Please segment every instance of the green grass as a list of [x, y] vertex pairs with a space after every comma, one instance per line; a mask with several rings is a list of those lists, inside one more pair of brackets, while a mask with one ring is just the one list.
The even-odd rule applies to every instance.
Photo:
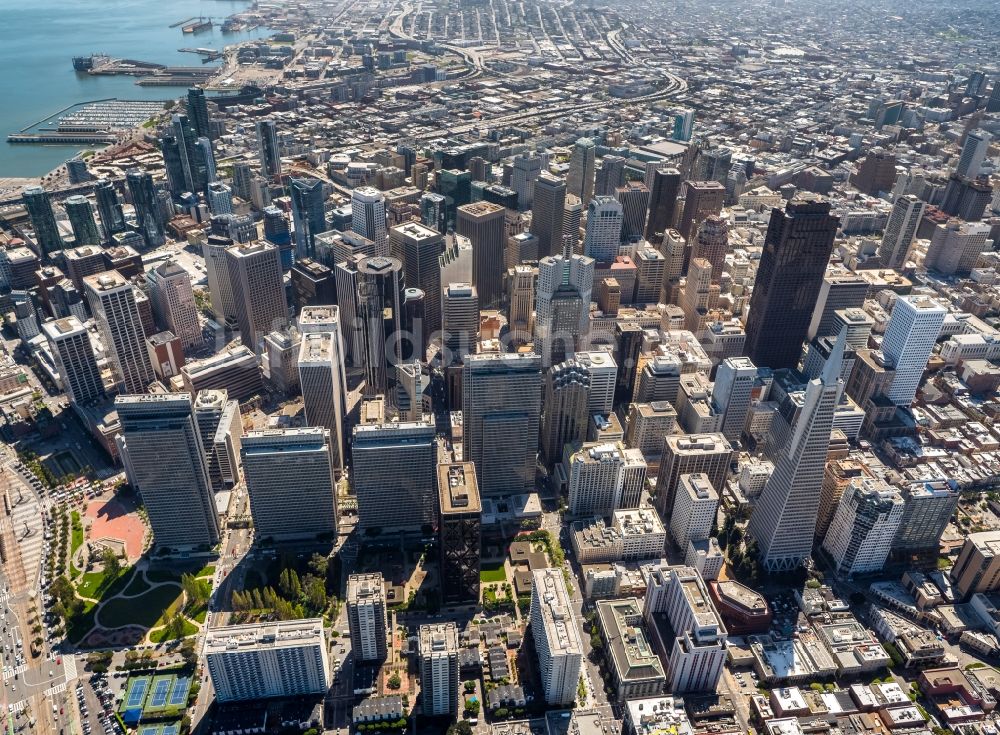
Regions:
[[209, 578], [213, 576], [217, 568], [213, 565], [207, 565], [197, 572], [196, 577], [200, 578], [205, 577]]
[[[160, 643], [166, 640], [169, 640], [166, 628], [160, 628], [160, 629], [152, 632], [149, 636], [152, 643]], [[197, 633], [198, 628], [192, 623], [186, 619], [184, 621], [183, 637], [194, 635]]]
[[158, 569], [154, 570], [146, 570], [146, 577], [151, 583], [171, 582], [179, 584], [181, 572], [177, 571], [162, 569]]
[[149, 589], [151, 586], [145, 579], [142, 574], [136, 573], [133, 578], [123, 592], [127, 595], [136, 595]]
[[84, 542], [84, 531], [79, 511], [74, 510], [71, 514], [71, 535], [70, 554], [72, 558], [82, 546]]
[[185, 616], [201, 624], [205, 623], [207, 616], [207, 606], [204, 605], [199, 607], [190, 609], [185, 611]]
[[77, 587], [78, 592], [82, 597], [98, 599], [100, 591], [105, 582], [105, 575], [103, 571], [96, 571], [84, 573], [82, 579]]
[[480, 574], [480, 578], [482, 582], [490, 583], [506, 581], [506, 574], [504, 564], [505, 563], [501, 562], [497, 565], [488, 567], [486, 566], [481, 566]]
[[100, 611], [98, 621], [104, 628], [115, 628], [130, 625], [136, 625], [148, 628], [152, 627], [163, 617], [181, 604], [181, 588], [175, 585], [164, 585], [150, 590], [139, 597], [114, 599], [105, 604]]

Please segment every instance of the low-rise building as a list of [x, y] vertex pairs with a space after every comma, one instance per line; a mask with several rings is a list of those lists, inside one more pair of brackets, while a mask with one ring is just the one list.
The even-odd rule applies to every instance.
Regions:
[[634, 597], [621, 600], [599, 601], [596, 605], [597, 618], [601, 636], [604, 642], [608, 668], [619, 701], [639, 697], [648, 697], [662, 692], [666, 681], [663, 666], [651, 645], [644, 626], [640, 601]]

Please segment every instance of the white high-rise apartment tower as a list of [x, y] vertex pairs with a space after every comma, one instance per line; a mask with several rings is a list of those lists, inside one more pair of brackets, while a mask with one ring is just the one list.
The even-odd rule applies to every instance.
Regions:
[[155, 379], [145, 345], [145, 334], [134, 288], [118, 271], [108, 271], [85, 277], [84, 282], [90, 306], [106, 349], [111, 360], [115, 380], [123, 393], [142, 394]]
[[541, 679], [546, 702], [551, 705], [565, 706], [571, 704], [576, 698], [583, 657], [583, 649], [565, 581], [560, 569], [537, 569], [533, 573], [533, 586], [530, 612], [531, 628], [537, 654]]

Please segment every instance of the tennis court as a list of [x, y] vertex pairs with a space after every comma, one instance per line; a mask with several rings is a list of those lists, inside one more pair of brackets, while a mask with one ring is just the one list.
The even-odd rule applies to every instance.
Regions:
[[124, 709], [128, 710], [141, 707], [151, 680], [149, 677], [140, 677], [132, 679], [129, 686], [129, 690], [126, 696]]
[[170, 693], [167, 704], [173, 707], [186, 704], [187, 699], [191, 684], [191, 679], [188, 677], [178, 677]]
[[179, 731], [179, 723], [170, 723], [162, 726], [162, 730], [160, 735], [178, 735]]
[[151, 695], [146, 707], [149, 708], [162, 708], [166, 703], [172, 681], [172, 677], [158, 677], [153, 680], [153, 687]]
[[144, 725], [139, 728], [137, 735], [157, 735], [160, 729], [160, 725], [155, 724], [153, 725]]

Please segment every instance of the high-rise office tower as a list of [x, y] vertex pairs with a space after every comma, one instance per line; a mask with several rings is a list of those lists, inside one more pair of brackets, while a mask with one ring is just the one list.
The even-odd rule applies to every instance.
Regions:
[[538, 238], [537, 258], [562, 253], [564, 227], [564, 210], [567, 192], [566, 181], [544, 171], [535, 179], [534, 186], [530, 232]]
[[521, 344], [529, 340], [532, 327], [532, 317], [534, 310], [534, 298], [536, 287], [537, 269], [527, 265], [515, 265], [508, 273], [508, 321], [511, 337], [517, 344]]
[[652, 568], [648, 575], [643, 617], [653, 636], [654, 644], [669, 662], [669, 690], [676, 694], [691, 692], [714, 692], [722, 675], [727, 653], [726, 644], [728, 633], [720, 616], [714, 605], [701, 575], [693, 567], [660, 565]]
[[282, 170], [282, 166], [276, 126], [274, 120], [259, 120], [255, 123], [258, 149], [261, 172], [264, 177], [270, 180], [280, 177]]
[[185, 165], [186, 155], [182, 153], [183, 140], [179, 141], [176, 135], [168, 130], [159, 140], [159, 146], [163, 157], [167, 188], [172, 194], [179, 196], [189, 191], [189, 180]]
[[443, 309], [442, 346], [449, 353], [443, 356], [444, 364], [457, 364], [463, 362], [467, 354], [474, 353], [479, 327], [479, 306], [478, 295], [475, 287], [468, 283], [449, 283], [443, 292]]
[[346, 604], [352, 648], [359, 662], [382, 661], [386, 655], [388, 626], [384, 585], [382, 572], [363, 573], [348, 576]]
[[352, 453], [353, 466], [350, 479], [358, 504], [358, 521], [361, 531], [370, 535], [410, 532], [428, 534], [436, 520], [437, 480], [435, 470], [437, 462], [434, 424], [428, 420], [411, 422], [364, 423], [354, 427]]
[[986, 112], [991, 113], [996, 112], [1000, 112], [1000, 79], [995, 79], [992, 88], [990, 96], [987, 102]]
[[225, 251], [236, 319], [242, 343], [256, 352], [264, 335], [287, 324], [288, 314], [279, 250], [265, 239], [254, 243], [239, 244], [229, 248]]
[[723, 418], [721, 432], [730, 442], [739, 441], [751, 403], [753, 388], [758, 372], [756, 367], [750, 359], [742, 357], [724, 359], [718, 366], [712, 396], [712, 403]]
[[725, 187], [717, 181], [686, 181], [684, 189], [684, 206], [677, 229], [688, 244], [685, 264], [689, 262], [696, 234], [703, 221], [709, 216], [720, 214], [725, 200]]
[[[472, 245], [472, 263], [473, 267], [472, 282], [479, 294], [480, 308], [487, 309], [497, 308], [502, 300], [503, 290], [504, 256], [506, 241], [506, 230], [505, 207], [484, 201], [458, 206], [456, 230], [458, 234], [468, 237]], [[536, 183], [536, 197], [538, 188]]]
[[134, 287], [118, 271], [109, 271], [85, 277], [84, 281], [89, 304], [111, 362], [116, 384], [122, 392], [137, 394], [145, 393], [149, 384], [155, 379], [145, 348], [145, 333]]
[[623, 223], [623, 211], [621, 203], [612, 197], [606, 196], [600, 196], [591, 200], [588, 206], [587, 218], [584, 241], [584, 254], [601, 263], [608, 263], [613, 262], [618, 253]]
[[465, 457], [475, 464], [481, 493], [485, 496], [509, 495], [530, 492], [534, 486], [541, 406], [541, 360], [537, 355], [517, 354], [480, 354], [469, 356], [465, 362], [462, 375], [463, 429]]
[[126, 176], [126, 181], [130, 197], [135, 210], [137, 226], [147, 246], [152, 247], [158, 247], [164, 244], [165, 238], [163, 223], [159, 210], [157, 195], [151, 174], [143, 170], [135, 168], [127, 171]]
[[332, 456], [335, 439], [328, 430], [320, 427], [287, 428], [248, 432], [241, 440], [242, 465], [256, 538], [283, 541], [312, 538], [320, 536], [334, 537], [337, 532], [336, 486]]
[[404, 286], [401, 262], [393, 258], [377, 256], [360, 260], [357, 264], [357, 291], [356, 314], [361, 333], [366, 385], [364, 391], [365, 396], [379, 395], [389, 395], [395, 380], [395, 366], [400, 358], [399, 348], [402, 326], [402, 308], [404, 300]]
[[481, 517], [482, 509], [474, 466], [471, 462], [441, 463], [437, 465], [438, 501], [439, 510], [440, 578], [446, 582], [442, 585], [444, 605], [478, 604], [480, 591], [481, 533]]
[[699, 473], [706, 475], [717, 492], [723, 488], [733, 454], [733, 448], [725, 437], [719, 433], [702, 434], [668, 435], [663, 438], [663, 449], [657, 479], [655, 505], [662, 519], [671, 519], [678, 485], [681, 475]]
[[65, 392], [72, 404], [85, 405], [105, 395], [105, 391], [88, 332], [83, 323], [75, 315], [41, 324], [42, 330], [48, 339]]
[[904, 503], [904, 509], [897, 533], [892, 545], [892, 553], [896, 558], [907, 559], [917, 556], [936, 558], [939, 552], [941, 537], [951, 520], [960, 497], [957, 484], [953, 480], [932, 482], [914, 483], [903, 487], [901, 493]]
[[242, 421], [237, 400], [229, 399], [227, 389], [198, 391], [195, 399], [194, 410], [195, 420], [201, 442], [210, 483], [213, 491], [217, 492], [232, 488], [241, 478], [240, 446], [242, 435]]
[[347, 411], [344, 400], [346, 394], [345, 373], [339, 324], [331, 331], [304, 331], [301, 338], [298, 360], [299, 381], [301, 388], [307, 426], [327, 428], [330, 435], [330, 446], [334, 468], [337, 472], [344, 466], [343, 447], [345, 443], [344, 422]]
[[563, 253], [577, 253], [580, 239], [580, 232], [584, 207], [581, 201], [576, 195], [568, 194], [565, 203], [563, 211], [563, 224], [562, 241]]
[[22, 199], [29, 216], [37, 244], [41, 255], [45, 258], [63, 249], [64, 245], [58, 229], [49, 194], [42, 186], [33, 185], [25, 188], [22, 193]]
[[615, 155], [607, 155], [602, 158], [601, 163], [597, 168], [594, 195], [599, 196], [613, 196], [616, 190], [625, 184], [625, 170], [626, 158]]
[[666, 268], [666, 259], [659, 251], [650, 246], [642, 246], [637, 249], [633, 259], [637, 270], [634, 303], [639, 304], [653, 304], [660, 303], [663, 291]]
[[681, 173], [675, 168], [661, 168], [654, 171], [649, 203], [649, 211], [646, 223], [645, 238], [651, 242], [657, 241], [658, 237], [672, 228], [676, 210], [676, 205], [681, 183]]
[[989, 236], [992, 228], [987, 224], [978, 222], [971, 223], [956, 219], [951, 219], [946, 223], [940, 224], [935, 227], [924, 261], [924, 266], [928, 269], [947, 275], [967, 276], [977, 264], [979, 257], [989, 246]]
[[517, 194], [518, 211], [524, 211], [533, 208], [534, 192], [536, 181], [542, 171], [542, 159], [526, 151], [514, 158], [511, 168], [511, 187]]
[[203, 244], [202, 253], [205, 263], [209, 295], [214, 316], [220, 323], [236, 319], [236, 310], [230, 278], [228, 260], [226, 256], [226, 250], [234, 245], [231, 239], [217, 236], [209, 235]]
[[191, 393], [171, 393], [143, 395], [119, 395], [115, 401], [130, 468], [147, 513], [156, 547], [171, 549], [215, 546], [220, 540], [218, 515], [210, 485], [202, 446], [194, 419]]
[[146, 279], [155, 317], [162, 328], [170, 331], [180, 340], [184, 348], [194, 347], [204, 342], [192, 288], [190, 275], [171, 257], [146, 271]]
[[877, 196], [882, 192], [887, 192], [892, 190], [896, 177], [896, 158], [894, 154], [881, 148], [873, 148], [850, 177], [849, 181], [857, 189], [871, 196]]
[[607, 415], [612, 411], [618, 369], [614, 359], [610, 353], [602, 351], [578, 351], [574, 356], [575, 360], [588, 369], [591, 378], [590, 395], [588, 405], [588, 415], [600, 414]]
[[628, 447], [639, 449], [647, 459], [659, 458], [664, 443], [663, 439], [664, 435], [674, 433], [678, 416], [676, 409], [668, 401], [655, 401], [651, 402], [635, 402], [630, 404], [626, 422], [625, 442]]
[[936, 340], [940, 334], [947, 310], [935, 300], [921, 296], [901, 296], [896, 299], [882, 342], [882, 352], [895, 368], [895, 375], [887, 393], [886, 397], [898, 406], [909, 406], [914, 398]]
[[987, 154], [992, 137], [985, 130], [973, 130], [967, 134], [955, 171], [960, 176], [975, 179], [978, 175], [981, 165]]
[[583, 339], [589, 331], [589, 308], [593, 283], [594, 259], [579, 255], [557, 255], [543, 258], [539, 261], [537, 287], [535, 303], [535, 352], [541, 355], [543, 368], [562, 361], [578, 347], [582, 345]]
[[209, 207], [209, 211], [214, 215], [226, 214], [233, 215], [233, 200], [232, 189], [224, 183], [218, 181], [214, 181], [208, 184], [206, 191], [206, 199]]
[[297, 259], [312, 258], [316, 256], [315, 239], [317, 235], [327, 230], [324, 206], [323, 181], [315, 179], [291, 178], [289, 187], [292, 210], [295, 246], [295, 255]]
[[615, 340], [616, 346], [615, 359], [618, 369], [615, 390], [614, 402], [616, 406], [630, 402], [634, 394], [644, 331], [639, 325], [631, 322], [624, 323], [619, 321], [615, 325]]
[[807, 338], [811, 340], [816, 337], [839, 335], [836, 312], [849, 309], [860, 309], [864, 304], [870, 286], [866, 280], [844, 268], [830, 268], [824, 273], [807, 333]]
[[696, 240], [693, 246], [692, 258], [704, 258], [712, 265], [711, 278], [711, 284], [719, 284], [725, 264], [725, 258], [729, 251], [728, 225], [725, 220], [716, 215], [710, 215], [703, 221], [698, 229]]
[[90, 202], [84, 195], [73, 195], [65, 199], [63, 204], [73, 232], [76, 246], [100, 244], [101, 240]]
[[421, 625], [419, 629], [418, 642], [422, 691], [422, 712], [426, 716], [456, 715], [458, 710], [459, 690], [459, 639], [457, 627], [453, 621]]
[[252, 198], [253, 174], [249, 161], [237, 161], [233, 166], [233, 177], [232, 190], [235, 195], [246, 202], [250, 202]]
[[709, 317], [709, 311], [718, 300], [718, 288], [711, 285], [712, 267], [710, 262], [702, 258], [692, 258], [689, 264], [687, 277], [683, 291], [681, 303], [685, 318], [685, 328], [701, 338]]
[[203, 652], [206, 665], [211, 676], [217, 700], [222, 703], [280, 697], [315, 697], [326, 693], [330, 686], [330, 664], [323, 619], [316, 618], [229, 626], [207, 630]]
[[567, 178], [567, 191], [577, 196], [585, 203], [589, 203], [593, 197], [593, 193], [595, 178], [595, 159], [596, 147], [594, 141], [588, 138], [580, 138], [575, 143], [572, 150]]
[[574, 621], [570, 598], [562, 573], [557, 569], [534, 569], [530, 613], [531, 629], [539, 664], [539, 672], [546, 702], [550, 705], [565, 706], [575, 701], [583, 660], [583, 649], [578, 629]]
[[926, 203], [914, 196], [908, 194], [899, 197], [895, 202], [878, 249], [878, 253], [882, 266], [898, 270], [905, 262], [922, 217], [926, 208]]
[[567, 457], [568, 491], [569, 512], [576, 517], [608, 516], [620, 508], [638, 507], [646, 479], [647, 465], [640, 451], [636, 449], [628, 449], [621, 443], [606, 443], [592, 442], [584, 444]]
[[689, 541], [698, 541], [708, 539], [716, 519], [719, 500], [719, 495], [706, 474], [699, 473], [680, 475], [673, 511], [670, 518], [670, 534], [675, 545], [686, 553]]
[[831, 558], [835, 575], [842, 577], [873, 573], [881, 571], [890, 553], [904, 510], [904, 503], [898, 491], [881, 480], [873, 478], [855, 478], [846, 486], [821, 547]]
[[613, 195], [622, 207], [623, 215], [622, 228], [620, 237], [622, 242], [632, 242], [643, 237], [647, 212], [650, 198], [650, 190], [641, 182], [632, 181], [615, 189]]
[[351, 230], [375, 243], [375, 255], [388, 256], [390, 252], [385, 207], [385, 198], [382, 192], [370, 186], [363, 186], [352, 190], [351, 209]]
[[193, 126], [197, 136], [212, 139], [211, 131], [210, 127], [207, 100], [203, 89], [196, 87], [188, 88], [187, 99], [187, 114]]
[[108, 179], [102, 179], [97, 182], [95, 189], [96, 202], [103, 235], [102, 242], [110, 242], [112, 234], [125, 231], [125, 220], [118, 194], [114, 183]]
[[783, 446], [779, 449], [773, 474], [769, 477], [751, 516], [748, 532], [758, 544], [761, 563], [765, 570], [773, 572], [795, 570], [809, 557], [816, 525], [819, 497], [835, 411], [845, 385], [840, 376], [846, 337], [842, 334], [838, 338], [833, 352], [828, 360], [820, 377], [809, 382], [802, 407]]
[[750, 303], [746, 330], [745, 353], [759, 367], [792, 368], [797, 365], [832, 249], [839, 222], [838, 218], [830, 213], [830, 203], [814, 195], [799, 194], [787, 203], [785, 210], [773, 209], [765, 240], [764, 251], [758, 268]]
[[[183, 181], [183, 190], [176, 190], [181, 181], [172, 181], [172, 190], [178, 195], [181, 191], [202, 192], [214, 176], [214, 159], [209, 141], [207, 146], [201, 144], [199, 136], [187, 115], [183, 114], [174, 114], [171, 119], [171, 136], [176, 147], [174, 155], [180, 166], [179, 173]], [[177, 173], [170, 178], [177, 179]]]
[[586, 436], [589, 417], [588, 409], [590, 396], [590, 371], [578, 362], [571, 360], [554, 366], [545, 373], [544, 384], [545, 396], [542, 404], [544, 411], [541, 424], [541, 447], [544, 460], [549, 467], [562, 460], [564, 447], [568, 444], [582, 443]]
[[439, 259], [445, 249], [445, 240], [442, 234], [415, 221], [411, 221], [391, 228], [388, 234], [391, 255], [402, 262], [405, 283], [409, 287], [422, 289], [426, 296], [424, 314], [423, 332], [429, 336], [441, 329], [441, 292], [443, 287]]
[[969, 534], [966, 538], [955, 563], [949, 575], [961, 600], [966, 600], [974, 594], [996, 592], [1000, 587], [1000, 531], [984, 531]]

